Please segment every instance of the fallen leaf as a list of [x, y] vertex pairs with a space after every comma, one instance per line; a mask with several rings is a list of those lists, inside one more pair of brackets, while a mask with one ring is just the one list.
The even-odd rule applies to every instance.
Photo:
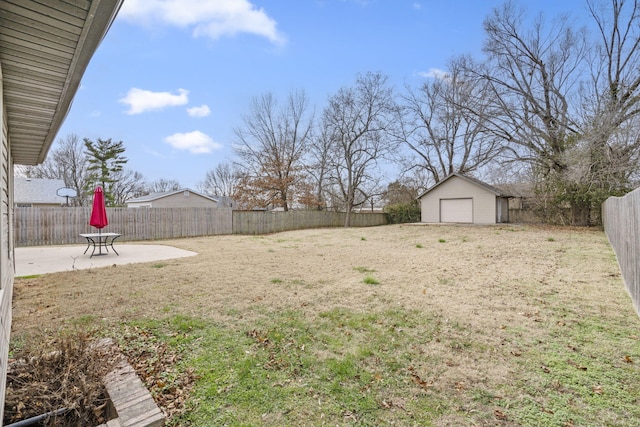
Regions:
[[494, 415], [499, 419], [506, 419], [506, 414], [500, 410], [499, 409], [495, 409], [494, 411]]
[[626, 355], [625, 358], [625, 362], [628, 363], [633, 364], [634, 362], [632, 358], [628, 355]]
[[411, 365], [408, 369], [410, 372], [413, 381], [417, 384], [421, 386], [424, 390], [428, 390], [433, 384], [432, 382], [428, 382], [424, 380], [415, 372], [415, 367], [414, 369]]
[[574, 361], [570, 359], [568, 359], [567, 362], [569, 364], [580, 370], [586, 371], [587, 369], [587, 367], [579, 364]]
[[466, 389], [467, 388], [465, 383], [463, 382], [456, 382], [454, 386], [454, 388], [458, 391], [462, 391]]
[[541, 368], [544, 371], [542, 372], [549, 373], [551, 372], [549, 368], [546, 366], [542, 365]]
[[598, 385], [597, 386], [593, 386], [592, 389], [594, 393], [599, 395], [603, 394], [603, 390], [602, 386]]

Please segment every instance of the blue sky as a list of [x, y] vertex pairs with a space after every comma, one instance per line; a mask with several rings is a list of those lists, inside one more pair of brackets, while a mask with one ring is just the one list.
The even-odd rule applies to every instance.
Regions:
[[[70, 112], [56, 139], [75, 134], [82, 138], [110, 138], [124, 142], [129, 169], [142, 173], [148, 182], [162, 178], [176, 180], [183, 186], [195, 188], [209, 170], [233, 157], [234, 129], [242, 125], [242, 115], [247, 115], [252, 98], [270, 92], [282, 102], [291, 91], [304, 89], [319, 115], [329, 97], [343, 87], [352, 85], [358, 73], [379, 72], [387, 74], [399, 92], [406, 85], [417, 87], [439, 69], [444, 69], [451, 56], [468, 53], [480, 59], [483, 36], [482, 23], [493, 7], [503, 4], [502, 0], [126, 0], [120, 13], [89, 65]], [[531, 12], [544, 11], [550, 18], [561, 12], [571, 12], [579, 22], [586, 23], [584, 0], [520, 1]]]

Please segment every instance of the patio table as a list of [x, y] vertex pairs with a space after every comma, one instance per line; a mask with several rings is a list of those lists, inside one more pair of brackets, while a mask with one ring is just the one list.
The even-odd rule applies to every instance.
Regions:
[[[92, 254], [91, 254], [90, 258], [96, 255], [105, 255], [109, 252], [108, 247], [110, 246], [114, 253], [119, 256], [118, 252], [117, 252], [113, 246], [114, 241], [122, 235], [118, 233], [107, 232], [109, 233], [84, 233], [79, 235], [87, 240], [87, 247], [85, 250], [84, 254], [86, 254], [89, 248], [93, 246]], [[96, 245], [99, 250], [99, 254], [95, 254]], [[101, 248], [104, 247], [107, 253], [102, 253]]]

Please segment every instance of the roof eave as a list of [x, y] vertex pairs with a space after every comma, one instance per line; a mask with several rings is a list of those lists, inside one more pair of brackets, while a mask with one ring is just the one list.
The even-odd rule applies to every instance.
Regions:
[[68, 114], [84, 73], [97, 48], [107, 33], [124, 0], [92, 0], [91, 9], [89, 13], [67, 74], [67, 78], [59, 99], [59, 102], [52, 120], [49, 131], [46, 136], [38, 156], [33, 164], [39, 164], [44, 162], [59, 130]]

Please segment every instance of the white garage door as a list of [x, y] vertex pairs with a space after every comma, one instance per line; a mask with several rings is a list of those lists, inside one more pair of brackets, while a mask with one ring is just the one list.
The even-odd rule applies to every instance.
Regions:
[[461, 199], [440, 199], [440, 222], [463, 223], [473, 223], [473, 202], [471, 198], [465, 198]]

